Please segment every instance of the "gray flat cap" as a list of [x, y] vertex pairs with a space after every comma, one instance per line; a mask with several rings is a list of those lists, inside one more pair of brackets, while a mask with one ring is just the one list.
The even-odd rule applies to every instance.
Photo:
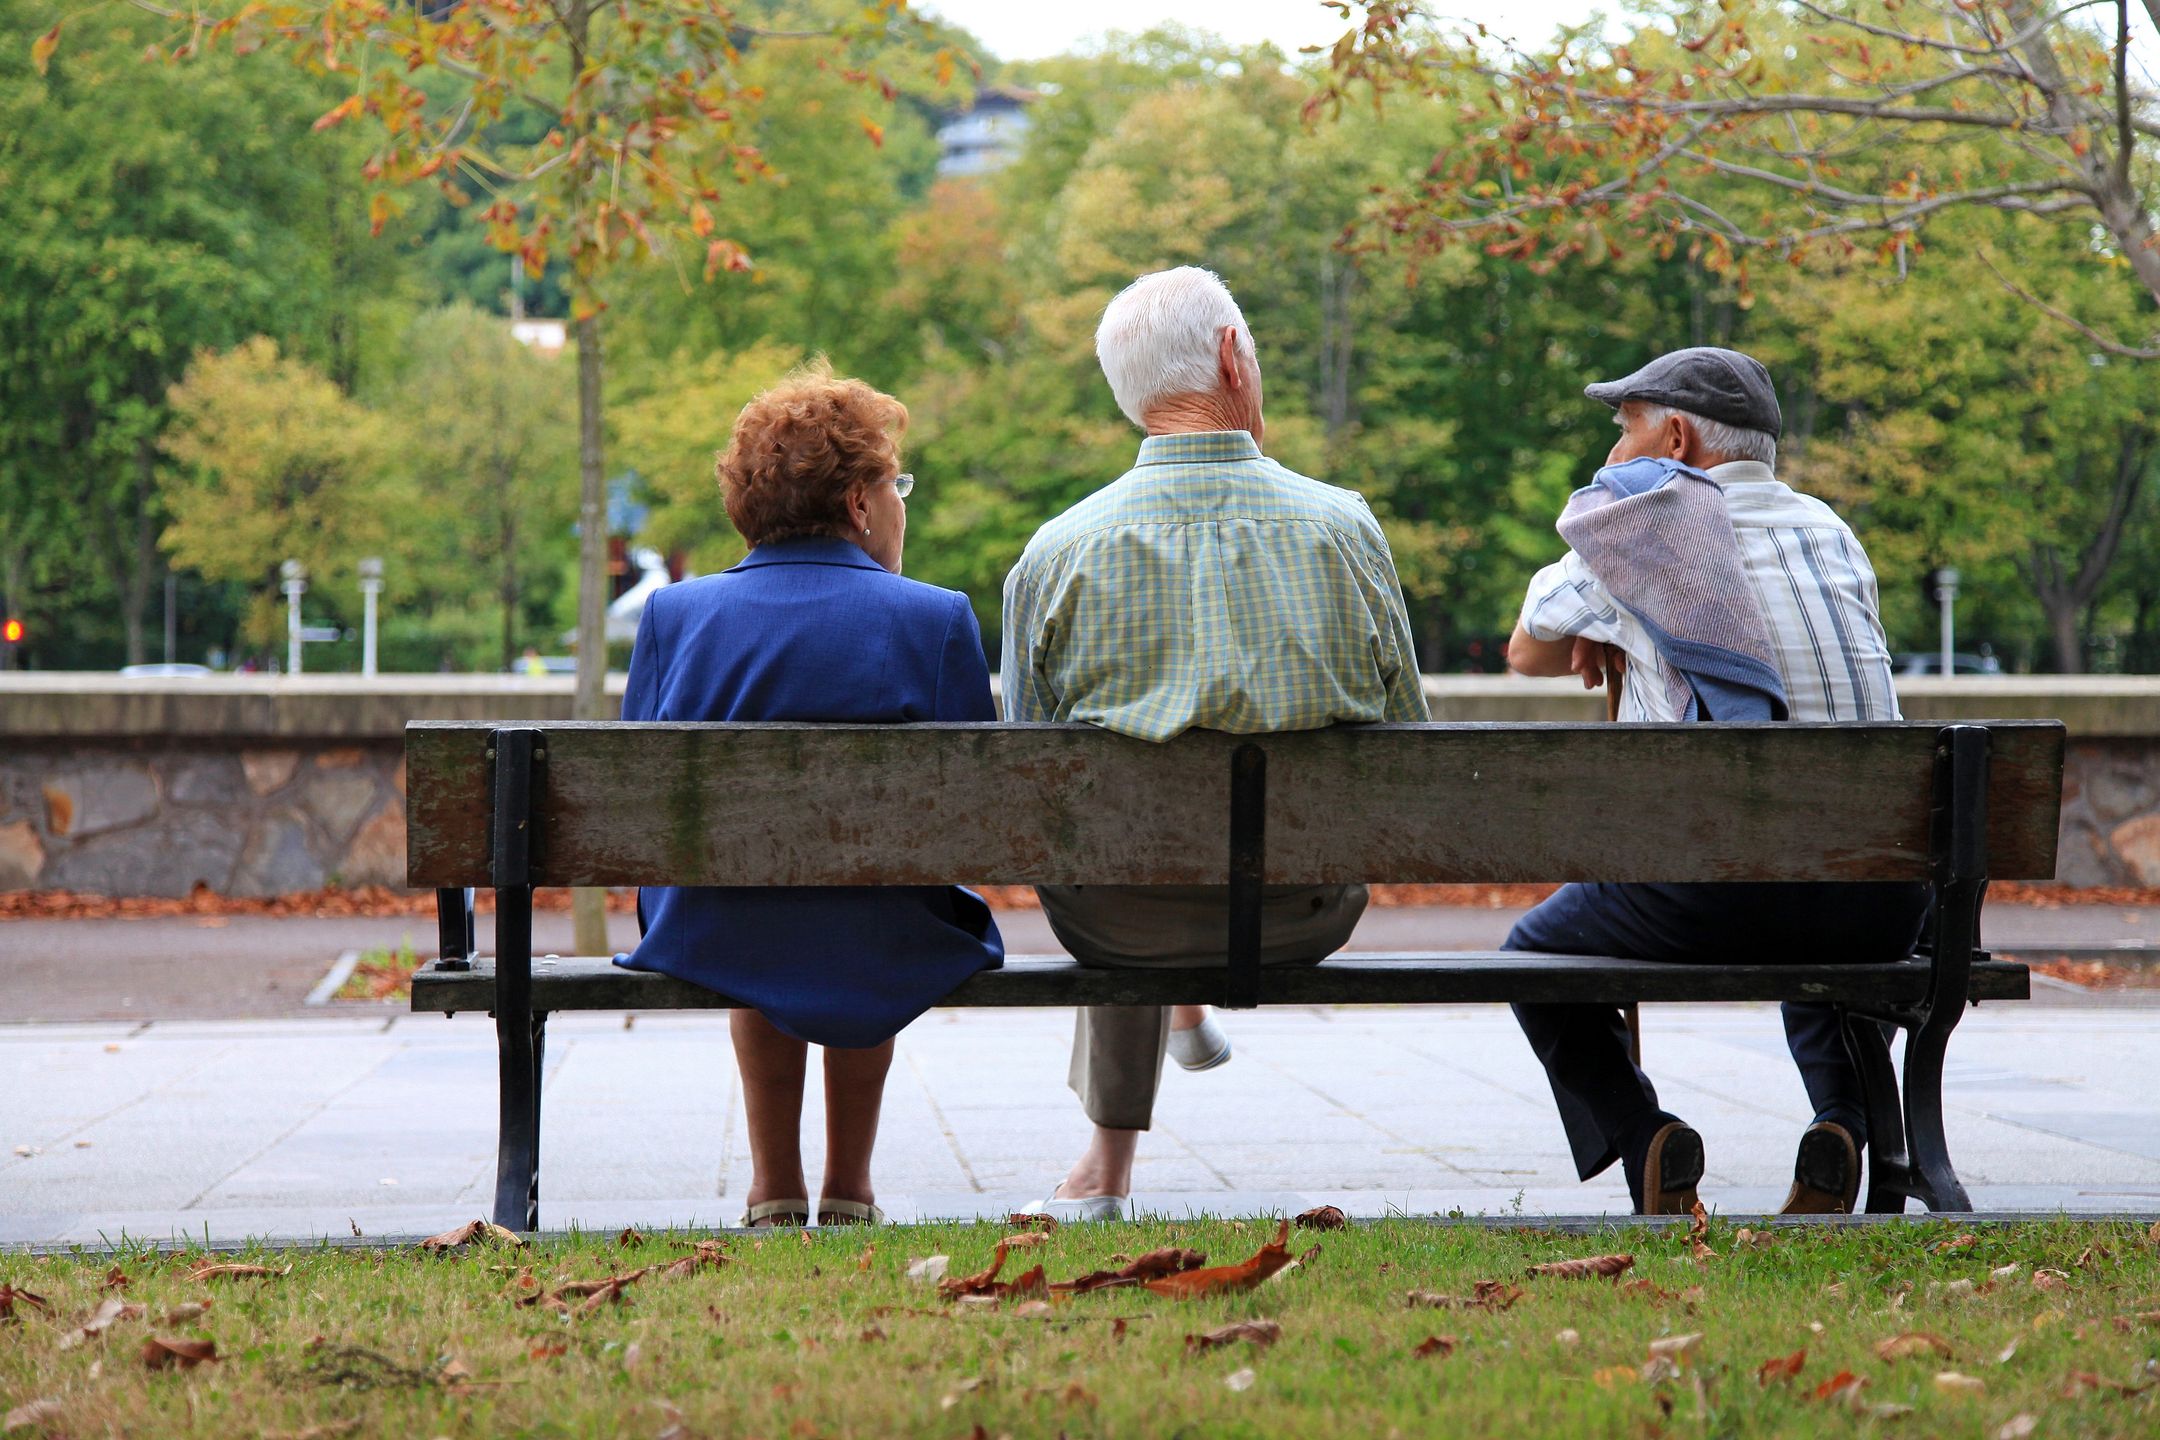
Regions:
[[1735, 426], [1782, 436], [1782, 414], [1770, 377], [1764, 365], [1744, 353], [1722, 348], [1694, 347], [1665, 354], [1626, 378], [1587, 385], [1585, 395], [1617, 409], [1624, 401], [1635, 400], [1664, 405]]

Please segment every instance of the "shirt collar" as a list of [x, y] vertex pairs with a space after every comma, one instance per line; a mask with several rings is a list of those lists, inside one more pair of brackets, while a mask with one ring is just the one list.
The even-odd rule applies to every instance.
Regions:
[[1227, 463], [1260, 459], [1262, 452], [1249, 432], [1239, 430], [1183, 433], [1147, 436], [1141, 443], [1135, 467], [1165, 464]]
[[1777, 483], [1773, 469], [1769, 464], [1754, 460], [1740, 460], [1722, 463], [1708, 468], [1706, 473], [1723, 488], [1738, 484], [1761, 483]]
[[773, 565], [802, 564], [832, 565], [868, 569], [883, 569], [880, 565], [851, 540], [820, 536], [795, 536], [757, 546], [731, 568], [730, 572]]

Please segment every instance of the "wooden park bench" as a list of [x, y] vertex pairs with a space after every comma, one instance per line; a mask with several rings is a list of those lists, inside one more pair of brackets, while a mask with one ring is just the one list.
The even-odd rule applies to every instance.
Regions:
[[[696, 986], [587, 957], [532, 962], [533, 886], [1067, 884], [1228, 884], [1227, 966], [1220, 970], [1087, 970], [1062, 957], [1019, 957], [969, 980], [942, 1003], [954, 1007], [1213, 1004], [1229, 1006], [1531, 1002], [1813, 1001], [1839, 1004], [1870, 1091], [1869, 1211], [1971, 1209], [1945, 1145], [1941, 1088], [1946, 1045], [1967, 1001], [2027, 998], [2028, 972], [1979, 949], [1978, 919], [1987, 878], [2053, 878], [2064, 748], [2059, 722], [1746, 725], [1407, 724], [1250, 736], [1195, 731], [1158, 746], [1082, 726], [546, 723], [532, 726], [416, 723], [407, 728], [410, 884], [438, 890], [442, 957], [414, 977], [414, 1011], [492, 1011], [501, 1055], [497, 1223], [535, 1229], [544, 1018], [563, 1010], [731, 1008], [732, 1000]], [[1261, 887], [1265, 883], [1569, 881], [1931, 881], [1937, 917], [1920, 954], [1900, 962], [1703, 965], [1511, 953], [1355, 954], [1314, 966], [1260, 967]], [[473, 887], [495, 889], [497, 956], [474, 954]], [[1879, 1024], [1906, 1029], [1903, 1095]]]

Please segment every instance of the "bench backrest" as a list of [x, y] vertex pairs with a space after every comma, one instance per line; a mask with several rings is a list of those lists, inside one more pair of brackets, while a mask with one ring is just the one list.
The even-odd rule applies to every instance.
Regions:
[[[1413, 724], [1246, 736], [1195, 731], [1158, 746], [1085, 726], [543, 723], [515, 725], [532, 735], [530, 881], [539, 885], [1222, 884], [1230, 865], [1231, 766], [1240, 749], [1265, 753], [1265, 878], [1268, 883], [1385, 882], [1896, 880], [1928, 876], [1941, 727], [1930, 723], [1721, 725]], [[419, 888], [492, 884], [493, 725], [418, 722], [407, 728], [409, 881]], [[2011, 880], [2054, 877], [2065, 729], [2045, 722], [1989, 722], [1986, 874]]]

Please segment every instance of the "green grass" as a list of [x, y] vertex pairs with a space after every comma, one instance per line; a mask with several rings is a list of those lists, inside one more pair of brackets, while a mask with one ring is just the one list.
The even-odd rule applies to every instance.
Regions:
[[353, 969], [332, 997], [333, 1001], [382, 1003], [410, 1000], [412, 975], [421, 965], [408, 935], [402, 939], [396, 950], [378, 947], [360, 952]]
[[[687, 1240], [586, 1237], [436, 1257], [409, 1250], [328, 1249], [237, 1257], [294, 1269], [282, 1278], [191, 1280], [199, 1255], [121, 1255], [125, 1297], [148, 1311], [68, 1349], [62, 1337], [96, 1310], [113, 1256], [0, 1257], [0, 1279], [47, 1298], [50, 1316], [16, 1300], [17, 1323], [0, 1323], [0, 1411], [50, 1396], [58, 1415], [16, 1433], [232, 1437], [298, 1433], [415, 1436], [853, 1437], [1086, 1436], [1688, 1436], [1896, 1434], [1994, 1437], [2025, 1415], [2038, 1436], [2160, 1435], [2160, 1387], [2130, 1396], [2078, 1383], [2077, 1372], [2136, 1388], [2160, 1379], [2160, 1301], [2160, 1242], [2130, 1225], [2045, 1222], [1966, 1233], [1953, 1223], [1781, 1230], [1761, 1249], [1714, 1225], [1710, 1257], [1694, 1260], [1684, 1231], [1629, 1230], [1585, 1237], [1394, 1221], [1291, 1240], [1322, 1251], [1302, 1268], [1249, 1294], [1180, 1303], [1130, 1288], [1054, 1301], [1045, 1315], [950, 1305], [904, 1275], [910, 1258], [944, 1253], [958, 1276], [984, 1266], [1002, 1229], [981, 1224], [727, 1237], [730, 1264], [684, 1277], [648, 1276], [587, 1317], [515, 1305], [521, 1266], [543, 1285], [602, 1277], [687, 1253]], [[1274, 1231], [1265, 1221], [1067, 1227], [1014, 1261], [1043, 1260], [1054, 1281], [1169, 1243], [1206, 1250], [1215, 1264], [1245, 1259]], [[1408, 1308], [1413, 1288], [1467, 1296], [1478, 1279], [1509, 1280], [1528, 1293], [1502, 1311]], [[1637, 1258], [1621, 1281], [1526, 1278], [1528, 1264], [1618, 1250]], [[1281, 1342], [1187, 1355], [1187, 1334], [1263, 1316], [1281, 1323]], [[213, 1340], [219, 1363], [151, 1372], [140, 1356], [150, 1335]], [[1652, 1341], [1689, 1333], [1703, 1337], [1676, 1378], [1642, 1379]], [[1813, 1394], [1841, 1369], [1865, 1378], [1865, 1405], [1914, 1407], [1895, 1419]], [[1880, 1359], [1877, 1343], [1912, 1330], [1940, 1336], [1951, 1358]], [[1792, 1383], [1759, 1385], [1758, 1366], [1805, 1348], [1805, 1367]], [[172, 1306], [213, 1299], [199, 1320], [158, 1324]], [[1943, 1369], [1980, 1379], [1979, 1394], [1938, 1389]], [[1427, 1336], [1453, 1337], [1452, 1355], [1414, 1358]], [[2068, 1277], [2040, 1289], [2032, 1277], [2043, 1266]], [[1224, 1382], [1249, 1367], [1249, 1388]]]

